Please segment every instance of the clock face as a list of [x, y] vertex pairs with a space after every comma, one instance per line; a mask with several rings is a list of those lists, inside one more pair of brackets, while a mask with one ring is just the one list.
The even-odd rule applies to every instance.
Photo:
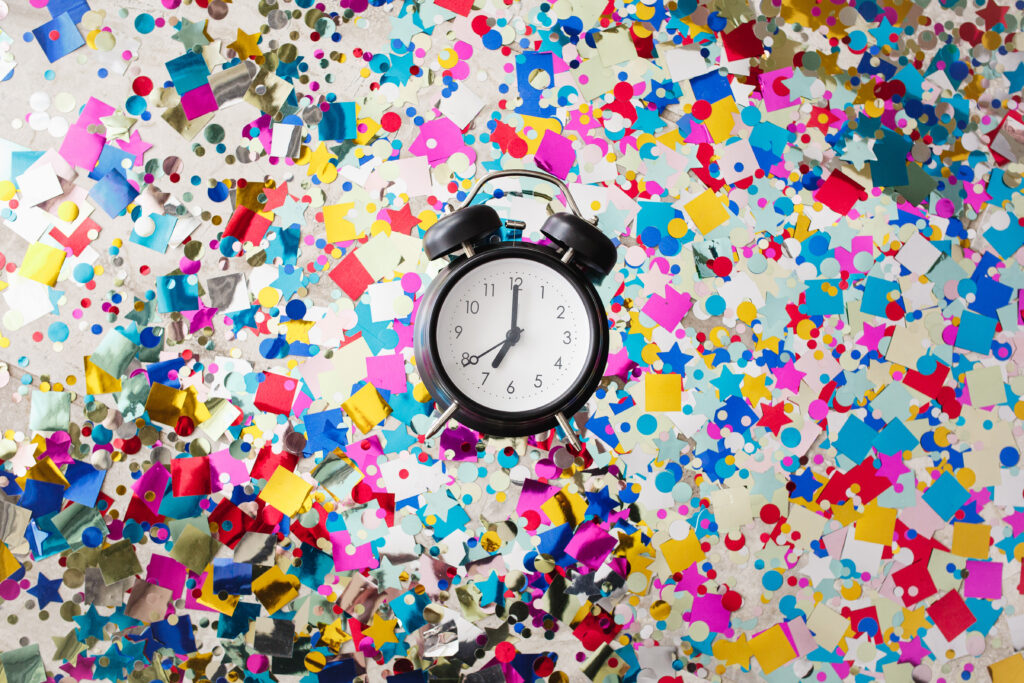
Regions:
[[443, 369], [457, 389], [484, 408], [514, 413], [531, 411], [555, 402], [575, 387], [586, 372], [592, 346], [595, 342], [591, 319], [581, 293], [557, 269], [538, 261], [516, 257], [485, 260], [454, 282], [440, 305], [436, 331], [436, 349]]

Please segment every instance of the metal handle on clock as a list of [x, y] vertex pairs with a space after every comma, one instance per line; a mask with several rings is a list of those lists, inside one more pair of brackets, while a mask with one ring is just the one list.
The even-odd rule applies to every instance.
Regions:
[[449, 420], [459, 407], [458, 401], [453, 401], [451, 405], [438, 417], [428, 430], [424, 437], [428, 439], [433, 437], [443, 429]]
[[484, 184], [498, 178], [519, 176], [533, 178], [546, 181], [558, 187], [565, 198], [569, 207], [573, 214], [582, 219], [595, 224], [596, 220], [584, 218], [568, 188], [563, 181], [555, 176], [543, 172], [526, 169], [518, 169], [516, 170], [504, 170], [492, 172], [480, 178], [464, 201], [462, 207], [469, 206]]

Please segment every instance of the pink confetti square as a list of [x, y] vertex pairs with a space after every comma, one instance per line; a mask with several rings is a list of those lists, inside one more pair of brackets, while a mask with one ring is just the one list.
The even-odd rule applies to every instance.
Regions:
[[218, 105], [211, 86], [208, 84], [194, 89], [184, 94], [181, 98], [181, 104], [187, 119], [192, 120], [218, 109]]
[[681, 293], [666, 285], [664, 297], [657, 294], [652, 295], [641, 311], [650, 317], [660, 326], [669, 331], [674, 330], [689, 311], [692, 304], [691, 295], [687, 292]]
[[401, 354], [391, 354], [366, 358], [367, 378], [374, 387], [395, 393], [403, 392], [406, 388], [405, 360]]
[[758, 78], [761, 86], [761, 91], [765, 105], [766, 111], [770, 112], [796, 105], [800, 102], [799, 98], [792, 98], [787, 85], [781, 82], [794, 76], [793, 67], [787, 67], [782, 69], [760, 74]]
[[576, 532], [566, 547], [565, 552], [576, 559], [591, 570], [599, 568], [618, 543], [617, 539], [600, 526], [591, 522], [585, 522]]
[[371, 569], [378, 568], [379, 562], [375, 555], [373, 546], [369, 543], [357, 546], [353, 545], [349, 532], [343, 530], [330, 533], [335, 571]]
[[91, 125], [103, 125], [101, 118], [112, 115], [115, 111], [114, 107], [94, 97], [90, 97], [88, 101], [84, 106], [75, 125], [80, 127], [84, 130]]
[[62, 157], [74, 166], [90, 171], [94, 168], [102, 152], [105, 140], [103, 135], [88, 132], [85, 127], [80, 127], [76, 125], [69, 128], [60, 147], [59, 152]]
[[966, 564], [967, 576], [964, 583], [964, 596], [968, 598], [976, 598], [996, 600], [1003, 598], [1002, 585], [1002, 577], [1003, 563], [995, 561], [968, 560]]
[[152, 584], [160, 586], [171, 591], [173, 599], [181, 599], [187, 576], [187, 571], [185, 566], [172, 558], [162, 555], [154, 554], [150, 559], [147, 569], [146, 581]]
[[576, 154], [569, 139], [550, 130], [546, 130], [536, 153], [535, 158], [538, 167], [564, 180], [575, 163], [576, 159]]
[[167, 483], [172, 476], [162, 464], [156, 463], [150, 467], [132, 487], [135, 494], [153, 514], [157, 514], [165, 493]]

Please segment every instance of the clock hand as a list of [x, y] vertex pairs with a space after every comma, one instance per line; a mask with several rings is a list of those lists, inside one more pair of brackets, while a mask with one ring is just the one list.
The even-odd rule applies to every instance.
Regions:
[[492, 368], [498, 368], [508, 351], [519, 339], [522, 330], [517, 327], [518, 303], [519, 285], [514, 285], [512, 291], [512, 305], [510, 329], [506, 336], [506, 340], [503, 347], [495, 357], [492, 363]]
[[502, 343], [504, 344], [492, 362], [492, 368], [498, 368], [500, 364], [511, 347], [515, 345], [519, 340], [524, 329], [516, 327], [511, 330], [507, 333], [506, 340]]
[[511, 316], [510, 331], [517, 329], [518, 302], [519, 286], [513, 286], [512, 297], [512, 305]]
[[478, 354], [474, 355], [464, 353], [461, 360], [463, 367], [477, 364], [480, 358], [486, 355], [495, 349], [505, 344], [507, 340], [502, 340], [486, 350]]

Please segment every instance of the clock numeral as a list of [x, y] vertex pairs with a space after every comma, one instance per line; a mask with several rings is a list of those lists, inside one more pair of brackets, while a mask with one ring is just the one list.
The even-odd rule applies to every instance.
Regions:
[[554, 364], [554, 367], [556, 367], [560, 369], [564, 366], [562, 366], [562, 361], [561, 357], [559, 357]]
[[495, 283], [483, 283], [484, 293], [484, 297], [494, 296], [495, 290]]
[[563, 332], [563, 343], [566, 344], [570, 344], [572, 340], [571, 333], [567, 330]]
[[537, 374], [535, 378], [534, 386], [537, 388], [541, 388], [543, 386], [543, 382], [541, 374]]
[[479, 302], [475, 300], [466, 300], [466, 312], [472, 314], [477, 314], [479, 311]]
[[456, 325], [454, 328], [455, 333], [457, 338], [458, 338], [462, 335], [463, 329], [461, 325]]
[[556, 319], [564, 319], [565, 306], [561, 305], [560, 305], [556, 307], [557, 309]]
[[482, 371], [483, 377], [481, 384], [482, 387], [486, 382], [489, 377], [490, 372], [488, 371]]
[[515, 392], [515, 388], [513, 382], [514, 381], [510, 381], [506, 389], [507, 393], [510, 394], [514, 394]]
[[545, 288], [542, 284], [540, 288], [541, 290], [541, 297], [543, 300], [545, 293]]
[[510, 288], [521, 287], [523, 283], [522, 277], [518, 276], [509, 276], [510, 284]]

